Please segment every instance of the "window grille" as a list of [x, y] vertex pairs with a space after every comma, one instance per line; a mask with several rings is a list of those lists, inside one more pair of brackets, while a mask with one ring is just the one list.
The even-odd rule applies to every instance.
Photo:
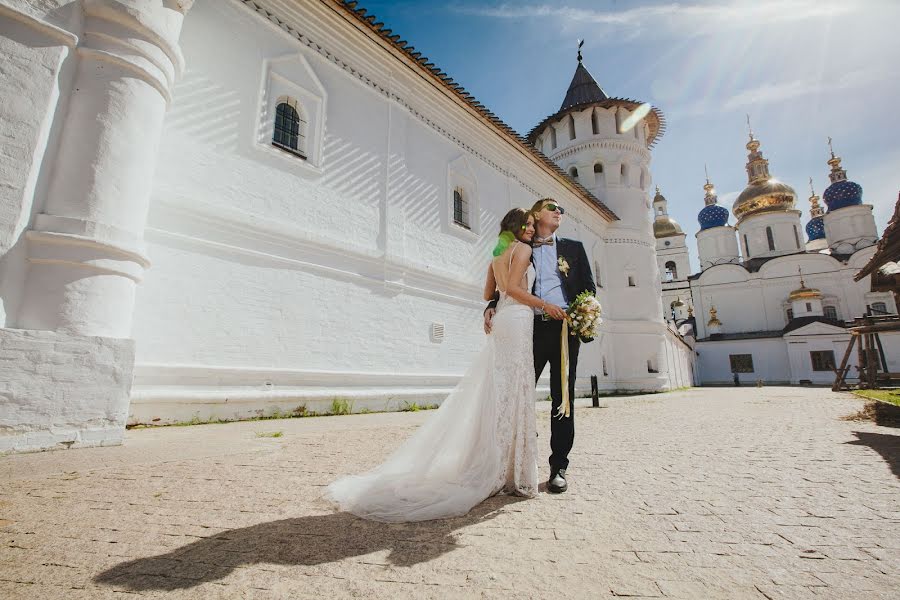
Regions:
[[768, 248], [771, 252], [775, 250], [775, 243], [772, 228], [770, 227], [766, 227], [766, 233], [768, 244]]
[[835, 371], [835, 361], [834, 352], [830, 350], [826, 351], [811, 351], [810, 353], [813, 371]]
[[752, 354], [731, 354], [729, 356], [732, 373], [750, 373], [754, 372]]
[[885, 302], [876, 302], [871, 304], [871, 311], [873, 315], [883, 315], [888, 314], [887, 307]]
[[826, 318], [833, 320], [837, 320], [837, 312], [835, 306], [825, 306], [823, 311]]
[[272, 144], [279, 148], [287, 150], [304, 158], [305, 124], [301, 118], [298, 110], [286, 102], [282, 102], [276, 107], [276, 111]]
[[469, 217], [469, 208], [468, 201], [463, 192], [458, 188], [454, 190], [453, 204], [454, 215], [453, 219], [455, 224], [470, 230]]

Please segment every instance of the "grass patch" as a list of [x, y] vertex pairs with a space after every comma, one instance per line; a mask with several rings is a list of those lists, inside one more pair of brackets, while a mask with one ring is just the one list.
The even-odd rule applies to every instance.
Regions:
[[334, 415], [347, 415], [352, 413], [353, 402], [345, 398], [334, 398], [332, 401], [331, 410], [329, 414]]
[[283, 431], [273, 431], [271, 432], [256, 432], [256, 438], [279, 438], [283, 436]]
[[401, 412], [417, 412], [421, 410], [431, 410], [436, 409], [440, 406], [437, 404], [426, 404], [420, 405], [416, 402], [410, 403], [404, 402], [405, 406], [400, 409]]
[[868, 389], [866, 390], [854, 390], [853, 393], [859, 396], [869, 399], [877, 400], [895, 405], [900, 407], [900, 389], [886, 389], [872, 390]]

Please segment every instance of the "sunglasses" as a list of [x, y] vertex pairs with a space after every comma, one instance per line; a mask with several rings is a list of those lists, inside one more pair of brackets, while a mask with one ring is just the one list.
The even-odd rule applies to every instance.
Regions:
[[565, 214], [565, 209], [561, 206], [557, 205], [559, 204], [550, 203], [545, 205], [544, 208], [552, 212], [559, 210], [560, 214]]

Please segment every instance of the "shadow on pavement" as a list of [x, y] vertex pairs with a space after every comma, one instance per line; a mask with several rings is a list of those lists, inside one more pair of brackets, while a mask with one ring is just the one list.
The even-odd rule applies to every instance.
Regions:
[[851, 445], [865, 445], [878, 452], [890, 467], [895, 477], [900, 478], [900, 436], [887, 434], [867, 432], [852, 432], [857, 436], [858, 441], [846, 442]]
[[457, 548], [456, 530], [495, 517], [504, 506], [524, 499], [510, 496], [496, 496], [486, 500], [465, 516], [451, 519], [413, 523], [386, 524], [362, 520], [348, 513], [335, 513], [274, 521], [238, 529], [228, 530], [162, 555], [142, 558], [122, 563], [94, 577], [93, 582], [136, 591], [186, 589], [226, 577], [238, 566], [260, 563], [288, 565], [318, 565], [389, 549], [387, 560], [395, 566], [410, 566], [432, 560]]

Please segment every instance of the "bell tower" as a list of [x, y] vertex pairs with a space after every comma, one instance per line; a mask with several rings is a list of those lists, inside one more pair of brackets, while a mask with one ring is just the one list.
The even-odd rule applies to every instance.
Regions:
[[666, 387], [669, 378], [655, 366], [664, 363], [666, 326], [663, 319], [662, 286], [657, 259], [657, 243], [651, 206], [651, 149], [661, 136], [665, 128], [663, 114], [649, 103], [608, 96], [585, 66], [579, 45], [578, 60], [574, 75], [559, 110], [545, 119], [528, 134], [528, 140], [614, 212], [620, 219], [609, 224], [597, 249], [593, 261], [603, 265], [604, 272], [599, 274], [603, 284], [598, 294], [604, 306], [604, 328], [611, 346], [605, 350], [616, 357], [612, 375], [617, 389], [656, 390]]

